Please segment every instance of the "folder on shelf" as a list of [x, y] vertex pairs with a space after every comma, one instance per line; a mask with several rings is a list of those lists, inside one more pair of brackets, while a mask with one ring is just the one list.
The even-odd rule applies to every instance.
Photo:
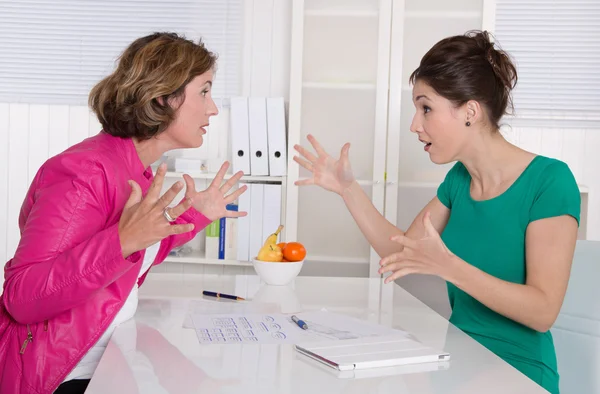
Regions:
[[287, 156], [285, 117], [285, 110], [283, 97], [266, 98], [267, 114], [268, 148], [269, 160], [269, 176], [283, 176], [286, 174]]
[[250, 159], [250, 173], [254, 176], [269, 176], [269, 170], [268, 144], [267, 129], [266, 97], [248, 97], [248, 103], [249, 125], [250, 147], [251, 152]]
[[263, 213], [262, 240], [265, 240], [270, 235], [276, 231], [281, 222], [281, 184], [264, 184], [263, 209]]
[[[223, 217], [220, 218], [219, 233], [219, 243], [218, 260], [224, 260], [235, 259], [237, 256], [237, 252], [235, 251], [237, 234], [235, 234], [236, 222], [237, 218]], [[229, 211], [238, 211], [238, 204], [228, 204], [225, 208]]]
[[221, 220], [217, 219], [205, 228], [205, 238], [206, 236], [205, 245], [205, 255], [206, 259], [219, 259], [219, 250], [220, 228], [220, 221]]
[[[253, 213], [251, 207], [251, 184], [248, 184], [248, 189], [238, 197], [238, 211], [247, 212], [247, 216], [237, 218], [237, 260], [242, 261], [250, 261], [249, 252], [250, 230], [250, 221], [253, 216]], [[240, 183], [240, 187], [244, 184]]]
[[246, 175], [251, 174], [250, 149], [249, 118], [248, 111], [248, 99], [245, 97], [232, 97], [230, 103], [231, 138], [232, 160], [232, 169], [234, 173], [241, 170]]
[[251, 211], [249, 235], [249, 259], [255, 258], [264, 241], [263, 234], [263, 208], [264, 184], [249, 184], [249, 189], [251, 196], [251, 205], [250, 209]]

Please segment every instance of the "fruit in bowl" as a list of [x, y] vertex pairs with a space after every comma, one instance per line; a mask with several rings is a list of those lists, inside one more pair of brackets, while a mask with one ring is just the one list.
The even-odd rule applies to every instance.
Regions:
[[281, 224], [278, 229], [266, 239], [257, 256], [253, 260], [253, 266], [258, 276], [265, 282], [270, 285], [285, 285], [290, 283], [299, 273], [302, 267], [306, 253], [304, 246], [300, 242], [277, 243], [277, 239], [283, 227]]
[[291, 242], [287, 243], [283, 242], [276, 245], [281, 249], [282, 253], [283, 261], [286, 262], [295, 262], [300, 261], [305, 259], [306, 253], [305, 247], [301, 243], [297, 242]]

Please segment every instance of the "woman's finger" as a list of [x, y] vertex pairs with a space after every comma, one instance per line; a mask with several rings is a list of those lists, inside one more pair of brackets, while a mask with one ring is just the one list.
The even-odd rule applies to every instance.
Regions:
[[167, 208], [168, 210], [169, 216], [170, 216], [175, 219], [177, 218], [190, 208], [193, 204], [193, 200], [190, 198], [183, 198], [178, 205], [172, 208]]
[[193, 196], [196, 191], [195, 186], [195, 182], [192, 177], [187, 174], [183, 174], [184, 182], [185, 180], [186, 190], [185, 195], [189, 197]]
[[380, 266], [385, 267], [386, 267], [394, 263], [398, 263], [403, 261], [406, 260], [406, 255], [405, 251], [401, 251], [403, 252], [397, 252], [385, 257], [380, 260]]
[[308, 161], [297, 156], [294, 156], [293, 159], [295, 161], [301, 166], [307, 170], [311, 172], [313, 172], [313, 164]]
[[221, 193], [225, 194], [237, 183], [238, 183], [244, 174], [243, 171], [238, 171], [235, 175], [230, 178], [226, 183], [221, 186], [219, 190], [221, 191]]
[[307, 138], [315, 150], [319, 157], [328, 155], [327, 153], [322, 147], [315, 137], [310, 134], [307, 137]]
[[314, 185], [314, 178], [310, 178], [306, 179], [300, 180], [294, 182], [295, 185], [297, 186], [301, 186]]
[[177, 195], [183, 188], [183, 183], [180, 181], [178, 181], [170, 187], [159, 199], [156, 203], [155, 206], [161, 211], [168, 207]]
[[247, 190], [247, 185], [244, 185], [238, 189], [227, 196], [226, 195], [225, 200], [226, 204], [229, 204], [233, 202], [242, 194]]
[[391, 275], [387, 277], [384, 281], [386, 284], [408, 275], [418, 273], [418, 270], [412, 267], [405, 267], [407, 268], [402, 268], [396, 271]]
[[398, 261], [399, 262], [392, 262], [385, 265], [381, 267], [378, 271], [379, 274], [383, 274], [387, 272], [392, 272], [400, 269], [406, 266], [406, 262], [402, 262]]
[[313, 163], [317, 161], [317, 157], [315, 156], [309, 151], [303, 147], [299, 145], [295, 145], [294, 148], [303, 156], [310, 162]]
[[397, 235], [399, 236], [394, 236], [390, 238], [393, 241], [398, 243], [403, 246], [407, 248], [413, 249], [417, 248], [417, 241], [414, 240], [404, 235]]
[[161, 163], [158, 168], [155, 176], [146, 196], [143, 201], [147, 201], [150, 203], [154, 203], [159, 199], [160, 193], [162, 189], [167, 167], [165, 163]]
[[226, 173], [228, 168], [229, 168], [229, 162], [227, 161], [223, 163], [212, 182], [211, 181], [210, 187], [215, 187], [220, 188], [220, 187], [223, 182]]
[[236, 218], [248, 216], [246, 211], [233, 211], [227, 210], [225, 216], [231, 218]]
[[170, 235], [186, 233], [191, 231], [195, 229], [193, 224], [179, 224], [177, 225], [171, 225], [167, 228], [167, 232], [168, 232], [167, 236]]

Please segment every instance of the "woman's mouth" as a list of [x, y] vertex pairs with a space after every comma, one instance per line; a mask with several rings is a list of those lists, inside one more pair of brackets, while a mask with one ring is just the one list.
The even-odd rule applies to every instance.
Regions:
[[433, 143], [429, 142], [419, 139], [419, 141], [425, 144], [424, 149], [425, 151], [429, 151], [430, 148], [432, 144]]

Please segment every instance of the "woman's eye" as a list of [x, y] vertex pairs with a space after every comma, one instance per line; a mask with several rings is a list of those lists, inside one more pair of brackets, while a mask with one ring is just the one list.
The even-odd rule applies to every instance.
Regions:
[[423, 106], [424, 113], [427, 113], [431, 111], [431, 109], [427, 106]]

